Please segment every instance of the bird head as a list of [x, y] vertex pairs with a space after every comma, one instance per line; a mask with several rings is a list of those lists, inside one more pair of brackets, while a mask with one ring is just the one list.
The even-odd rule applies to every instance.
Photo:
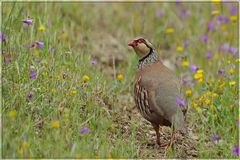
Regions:
[[139, 57], [141, 59], [146, 56], [150, 53], [152, 49], [154, 49], [153, 45], [146, 39], [145, 39], [141, 37], [142, 38], [137, 38], [129, 42], [128, 45], [129, 46], [133, 47], [133, 49], [134, 49], [136, 53]]

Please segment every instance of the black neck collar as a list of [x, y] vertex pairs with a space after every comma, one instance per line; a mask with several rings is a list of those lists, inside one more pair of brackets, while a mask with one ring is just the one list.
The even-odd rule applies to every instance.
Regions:
[[139, 63], [143, 61], [150, 56], [153, 50], [152, 48], [148, 48], [150, 49], [150, 52], [145, 56], [139, 60]]

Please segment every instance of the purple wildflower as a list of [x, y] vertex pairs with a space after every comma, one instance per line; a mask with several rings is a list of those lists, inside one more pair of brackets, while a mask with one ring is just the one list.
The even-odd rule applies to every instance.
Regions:
[[216, 135], [213, 135], [211, 139], [213, 142], [218, 141], [221, 139], [220, 136]]
[[33, 93], [31, 91], [30, 94], [29, 92], [27, 96], [30, 101], [33, 97]]
[[211, 31], [215, 29], [215, 24], [211, 22], [209, 22], [208, 25], [208, 31]]
[[229, 43], [225, 43], [222, 47], [222, 49], [224, 52], [228, 52], [228, 51], [230, 47]]
[[190, 65], [189, 68], [193, 71], [191, 72], [196, 73], [199, 68], [198, 66], [194, 65]]
[[207, 35], [203, 35], [201, 38], [204, 43], [206, 43], [208, 40], [208, 36]]
[[49, 47], [49, 51], [52, 53], [53, 53], [55, 49], [52, 47], [50, 49]]
[[212, 52], [210, 51], [208, 51], [206, 57], [207, 59], [211, 59], [212, 57]]
[[9, 63], [12, 61], [12, 56], [10, 54], [5, 57], [5, 61]]
[[157, 18], [158, 17], [162, 17], [164, 14], [165, 13], [161, 10], [157, 10], [156, 13]]
[[218, 75], [223, 75], [224, 74], [224, 70], [223, 69], [219, 69], [221, 70], [218, 70]]
[[11, 62], [12, 61], [12, 57], [9, 56], [5, 58], [6, 62]]
[[223, 22], [224, 23], [229, 23], [230, 21], [231, 20], [227, 17], [224, 17]]
[[37, 78], [37, 74], [35, 74], [33, 70], [34, 70], [34, 68], [36, 67], [32, 66], [30, 68], [30, 79], [36, 79]]
[[31, 25], [33, 24], [33, 20], [31, 19], [26, 19], [28, 20], [23, 20], [24, 23], [30, 25]]
[[189, 40], [186, 40], [184, 43], [184, 48], [187, 48], [189, 45]]
[[27, 48], [34, 48], [35, 46], [35, 44], [30, 44], [32, 45], [28, 45]]
[[181, 99], [182, 98], [176, 97], [176, 103], [182, 107], [185, 107], [185, 102]]
[[30, 72], [30, 79], [36, 79], [37, 78], [37, 74], [35, 74], [31, 69]]
[[183, 79], [183, 83], [186, 84], [190, 81], [186, 79]]
[[92, 60], [91, 63], [92, 65], [96, 65], [97, 63], [97, 61], [96, 60]]
[[182, 17], [183, 18], [184, 18], [191, 14], [190, 10], [184, 9], [182, 9], [180, 13]]
[[237, 15], [238, 14], [238, 10], [237, 7], [233, 6], [234, 7], [230, 8], [230, 13], [233, 15]]
[[217, 17], [219, 23], [229, 23], [230, 21], [231, 20], [227, 17], [221, 16], [223, 15], [218, 15], [218, 19]]
[[232, 150], [234, 154], [234, 156], [238, 156], [239, 154], [239, 146], [237, 145], [235, 145], [233, 150]]
[[237, 67], [235, 65], [231, 65], [230, 67], [231, 69], [235, 69]]
[[39, 41], [36, 42], [36, 43], [39, 48], [42, 48], [44, 44], [43, 42]]
[[81, 129], [80, 132], [81, 134], [85, 134], [89, 132], [89, 129], [85, 127], [86, 128]]
[[228, 51], [228, 52], [232, 54], [236, 54], [237, 52], [237, 48], [231, 47], [230, 47]]
[[0, 38], [2, 42], [5, 42], [6, 40], [6, 35], [0, 32]]
[[180, 0], [176, 0], [176, 4], [177, 6], [181, 5], [181, 1]]

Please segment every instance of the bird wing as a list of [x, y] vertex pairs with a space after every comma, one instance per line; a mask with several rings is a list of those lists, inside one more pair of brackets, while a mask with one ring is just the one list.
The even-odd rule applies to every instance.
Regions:
[[147, 90], [147, 88], [143, 85], [142, 85], [141, 81], [142, 77], [140, 76], [136, 79], [135, 83], [134, 92], [135, 97], [134, 95], [134, 98], [140, 112], [145, 118], [149, 119], [149, 115], [151, 115], [153, 111], [149, 102], [150, 96], [149, 90]]
[[179, 82], [177, 78], [168, 68], [163, 65], [160, 65], [162, 66], [158, 69], [157, 69], [154, 75], [154, 82], [155, 86], [152, 87], [154, 94], [154, 96], [152, 96], [152, 100], [154, 105], [154, 109], [163, 117], [174, 125], [176, 129], [185, 131], [185, 124], [182, 109], [176, 102], [176, 97], [178, 96], [179, 97], [180, 90], [179, 86]]

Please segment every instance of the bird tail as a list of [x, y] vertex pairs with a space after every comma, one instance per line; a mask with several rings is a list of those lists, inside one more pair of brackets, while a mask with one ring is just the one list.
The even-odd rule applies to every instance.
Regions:
[[[185, 117], [182, 113], [178, 113], [172, 117], [172, 121], [174, 126], [175, 126], [175, 129], [180, 131], [182, 134], [186, 134], [187, 132], [187, 127], [185, 121]], [[181, 112], [180, 110], [179, 112]]]

